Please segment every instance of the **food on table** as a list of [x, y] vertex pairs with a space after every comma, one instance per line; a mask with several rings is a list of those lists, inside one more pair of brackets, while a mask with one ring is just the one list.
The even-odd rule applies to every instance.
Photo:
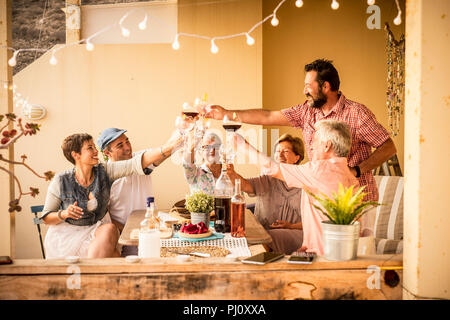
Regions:
[[190, 224], [184, 225], [182, 226], [180, 232], [188, 234], [201, 234], [209, 232], [209, 229], [203, 221], [196, 224], [188, 223]]

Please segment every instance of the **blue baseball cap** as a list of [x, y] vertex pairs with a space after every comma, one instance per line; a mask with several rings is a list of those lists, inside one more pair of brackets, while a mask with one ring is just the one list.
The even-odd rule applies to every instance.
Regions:
[[115, 140], [127, 131], [127, 130], [120, 129], [116, 128], [109, 128], [102, 131], [97, 140], [97, 143], [101, 150], [102, 151], [113, 141]]

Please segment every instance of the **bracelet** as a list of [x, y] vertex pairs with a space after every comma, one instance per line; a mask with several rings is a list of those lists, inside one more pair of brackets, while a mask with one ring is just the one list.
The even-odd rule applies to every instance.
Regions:
[[59, 210], [58, 213], [58, 217], [61, 221], [65, 221], [64, 217], [63, 219], [61, 215], [61, 214], [63, 210]]
[[163, 157], [167, 157], [166, 156], [163, 151], [162, 146], [160, 148], [160, 152]]
[[361, 175], [361, 171], [359, 166], [355, 166], [353, 167], [356, 171], [356, 178], [359, 178]]

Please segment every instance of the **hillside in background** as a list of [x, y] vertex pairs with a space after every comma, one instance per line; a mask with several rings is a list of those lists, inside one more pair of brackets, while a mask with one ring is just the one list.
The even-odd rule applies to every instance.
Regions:
[[[48, 50], [57, 44], [61, 44], [65, 43], [65, 13], [60, 9], [65, 7], [65, 0], [12, 0], [12, 28], [13, 48], [17, 49], [36, 48], [44, 49]], [[17, 64], [14, 68], [14, 75], [41, 56], [44, 52], [21, 52], [17, 60]], [[145, 0], [82, 0], [82, 5], [121, 3], [140, 2]]]

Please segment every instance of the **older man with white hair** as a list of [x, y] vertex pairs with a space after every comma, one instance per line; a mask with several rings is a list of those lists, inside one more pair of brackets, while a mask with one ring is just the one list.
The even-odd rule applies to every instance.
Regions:
[[349, 187], [353, 185], [358, 186], [358, 181], [349, 169], [347, 162], [347, 156], [350, 150], [351, 144], [351, 135], [347, 125], [343, 122], [332, 120], [323, 120], [316, 123], [315, 127], [316, 131], [314, 136], [312, 145], [313, 149], [313, 155], [311, 161], [302, 165], [297, 165], [277, 163], [270, 158], [261, 153], [251, 146], [241, 137], [236, 140], [247, 143], [250, 154], [257, 154], [259, 162], [270, 176], [283, 180], [290, 187], [302, 188], [301, 205], [301, 211], [303, 227], [303, 243], [299, 251], [315, 252], [319, 255], [323, 255], [323, 247], [322, 238], [321, 221], [328, 220], [321, 212], [314, 207], [315, 201], [305, 190], [308, 190], [315, 194], [320, 192], [330, 197], [333, 192], [337, 192], [340, 183], [345, 187]]

